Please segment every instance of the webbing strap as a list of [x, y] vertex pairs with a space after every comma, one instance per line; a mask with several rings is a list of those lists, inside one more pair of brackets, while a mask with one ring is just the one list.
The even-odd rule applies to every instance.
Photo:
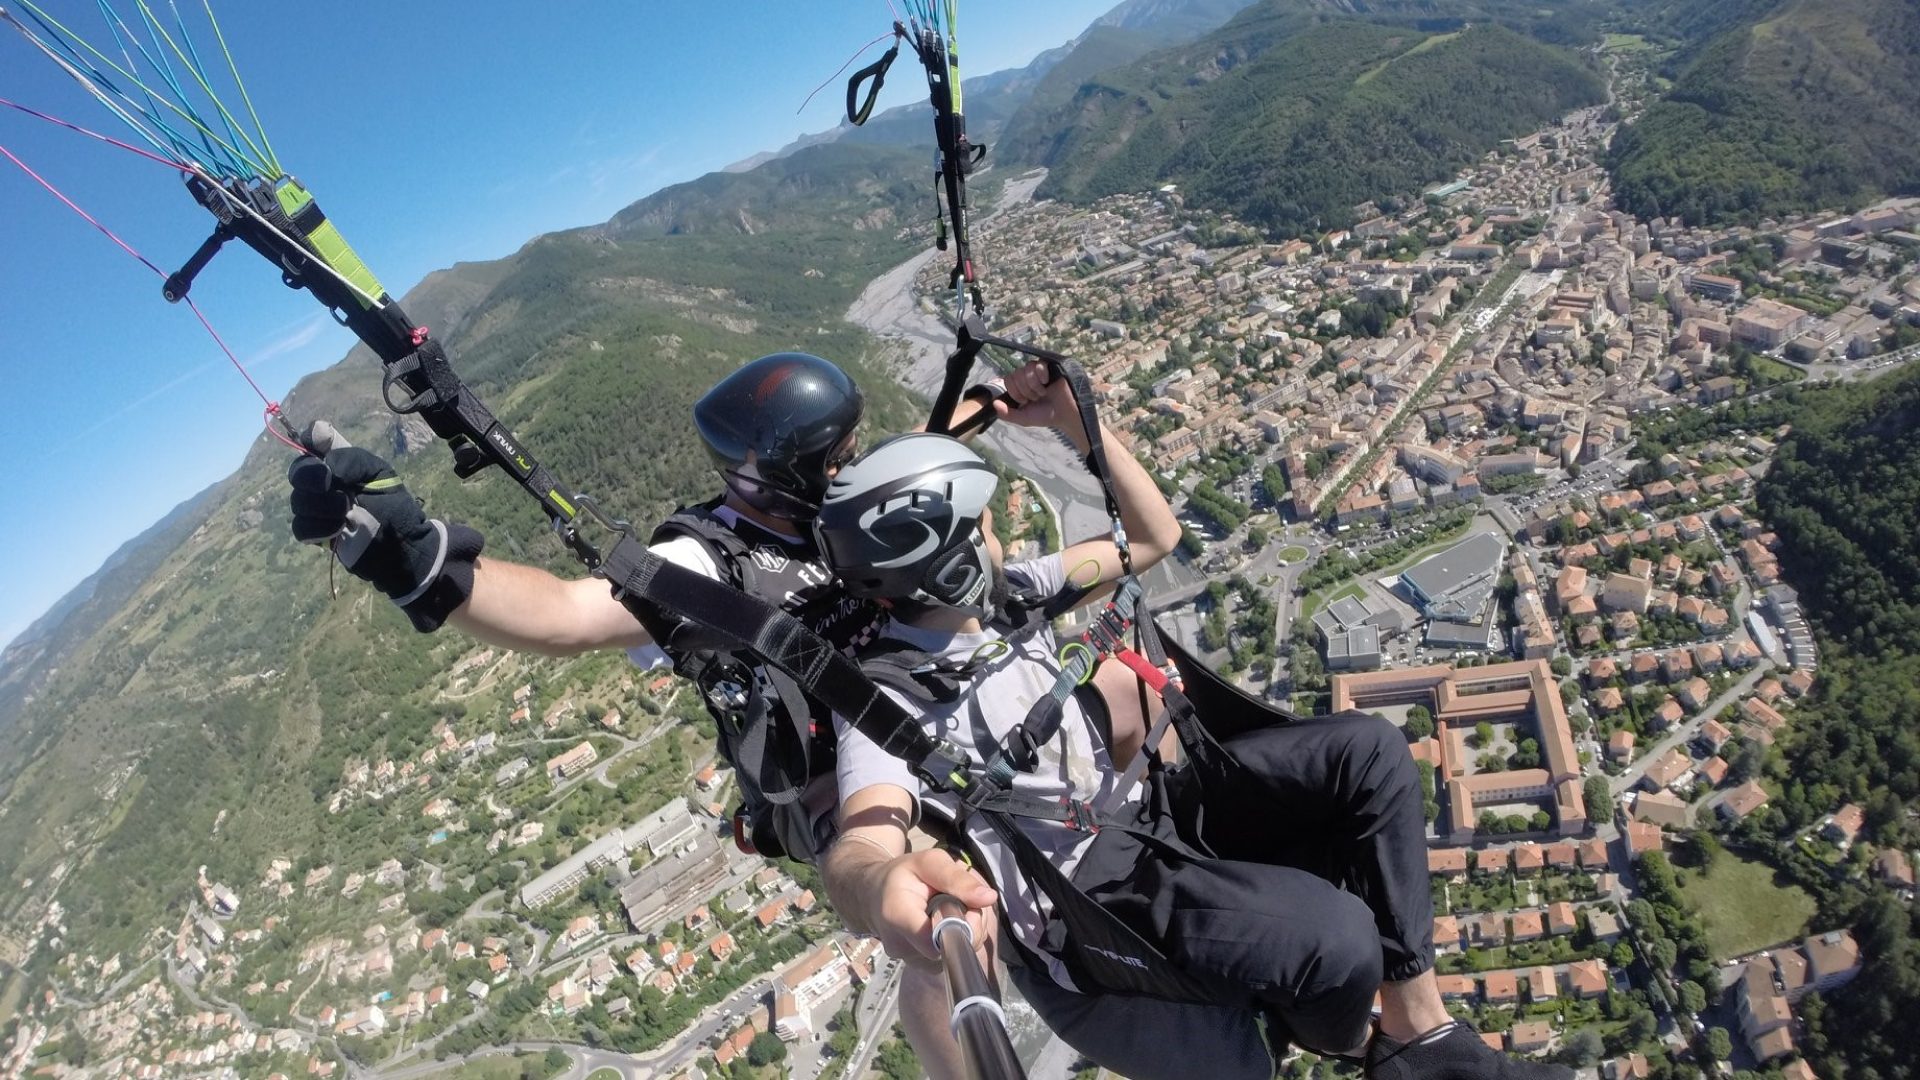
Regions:
[[960, 791], [971, 785], [962, 754], [938, 743], [923, 731], [918, 721], [863, 674], [857, 664], [793, 616], [761, 600], [662, 559], [631, 535], [623, 535], [608, 552], [599, 572], [614, 586], [616, 598], [646, 621], [658, 622], [658, 612], [694, 623], [725, 638], [735, 650], [752, 655], [765, 666], [786, 675], [807, 695], [843, 717], [887, 754], [902, 759], [935, 791]]
[[[983, 810], [980, 814], [1013, 855], [1021, 871], [1053, 905], [1055, 915], [1066, 928], [1068, 940], [1062, 958], [1080, 988], [1194, 1004], [1230, 1004], [1247, 997], [1181, 968], [1144, 938], [1078, 888], [1009, 817], [1001, 813]], [[1194, 856], [1143, 830], [1127, 829], [1145, 843], [1163, 848], [1177, 857], [1190, 858]]]
[[1090, 449], [1084, 463], [1101, 487], [1104, 505], [1112, 524], [1113, 535], [1125, 573], [1132, 574], [1131, 555], [1111, 477], [1111, 472], [1091, 383], [1082, 366], [1064, 354], [989, 334], [979, 316], [969, 316], [957, 330], [958, 346], [948, 357], [944, 379], [929, 416], [927, 431], [948, 434], [954, 433], [953, 416], [973, 367], [981, 352], [989, 345], [1043, 362], [1053, 377], [1066, 380], [1075, 400], [1079, 422]]

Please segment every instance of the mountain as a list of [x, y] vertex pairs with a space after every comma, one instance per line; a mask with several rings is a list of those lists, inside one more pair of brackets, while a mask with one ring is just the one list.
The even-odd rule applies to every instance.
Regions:
[[[1174, 181], [1205, 204], [1228, 210], [1277, 234], [1345, 223], [1350, 206], [1446, 178], [1494, 146], [1575, 108], [1604, 101], [1604, 82], [1590, 60], [1495, 22], [1465, 25], [1468, 5], [1452, 5], [1444, 18], [1429, 3], [1363, 3], [1358, 0], [1266, 0], [1197, 42], [1155, 53], [1089, 79], [1046, 115], [1017, 120], [1027, 163], [1050, 167], [1040, 194], [1082, 201]], [[1480, 9], [1500, 17], [1511, 9], [1495, 2]]]
[[[45, 680], [54, 675], [75, 646], [100, 630], [126, 602], [132, 590], [152, 574], [156, 563], [199, 525], [214, 499], [217, 486], [191, 497], [110, 555], [99, 569], [78, 584], [0, 651], [0, 734], [5, 734]], [[0, 761], [0, 777], [6, 777], [11, 758]]]
[[1799, 1008], [1806, 1034], [1799, 1047], [1822, 1077], [1910, 1076], [1920, 1042], [1909, 1019], [1920, 1013], [1920, 928], [1897, 893], [1860, 874], [1842, 875], [1801, 849], [1801, 838], [1846, 802], [1862, 806], [1867, 830], [1853, 850], [1888, 851], [1914, 848], [1920, 800], [1920, 371], [1911, 368], [1881, 379], [1797, 394], [1777, 410], [1793, 424], [1755, 493], [1761, 512], [1778, 535], [1783, 576], [1796, 589], [1819, 645], [1816, 693], [1794, 709], [1781, 754], [1767, 763], [1767, 784], [1781, 796], [1737, 841], [1763, 839], [1778, 844], [1780, 865], [1819, 898], [1824, 925], [1853, 927], [1866, 964], [1856, 980]]
[[[1765, 218], [1826, 207], [1851, 208], [1889, 194], [1920, 193], [1920, 147], [1904, 135], [1920, 126], [1920, 9], [1905, 0], [1789, 0], [1750, 6], [1745, 17], [1685, 55], [1692, 57], [1669, 92], [1617, 136], [1608, 161], [1622, 207], [1643, 216], [1674, 215], [1701, 224]], [[1714, 5], [1703, 30], [1725, 24], [1725, 5]]]
[[1038, 81], [1020, 108], [1013, 114], [993, 149], [995, 159], [1014, 163], [1043, 162], [1053, 156], [1054, 142], [1063, 135], [1060, 116], [1083, 86], [1105, 72], [1133, 63], [1163, 46], [1153, 36], [1124, 26], [1096, 23], [1074, 44], [1069, 53]]
[[[962, 88], [970, 138], [976, 143], [996, 144], [1007, 123], [1027, 106], [1029, 99], [1063, 62], [1087, 75], [1124, 62], [1150, 49], [1189, 41], [1221, 25], [1253, 0], [1124, 0], [1069, 43], [1041, 53], [1023, 67], [963, 79]], [[915, 102], [878, 112], [859, 128], [843, 120], [833, 129], [802, 136], [778, 150], [756, 154], [724, 170], [739, 173], [811, 146], [840, 142], [924, 148], [930, 143], [930, 109], [924, 90], [924, 78], [910, 49], [904, 49], [889, 77], [889, 86], [913, 86]], [[820, 92], [842, 98], [844, 83], [835, 81]], [[1123, 40], [1140, 43], [1115, 49], [1112, 43]], [[1089, 38], [1101, 39], [1088, 48]]]
[[1091, 24], [1089, 31], [1105, 28], [1135, 31], [1150, 31], [1163, 38], [1177, 40], [1197, 38], [1223, 25], [1248, 6], [1251, 0], [1125, 0]]

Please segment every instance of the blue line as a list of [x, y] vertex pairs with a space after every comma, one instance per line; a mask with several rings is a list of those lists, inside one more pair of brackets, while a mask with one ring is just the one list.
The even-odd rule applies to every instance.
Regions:
[[[53, 45], [66, 54], [69, 61], [98, 86], [110, 92], [164, 135], [173, 145], [171, 151], [196, 162], [211, 173], [224, 174], [228, 170], [192, 151], [192, 144], [155, 115], [142, 107], [74, 49], [63, 32], [50, 25], [29, 6], [21, 9], [46, 33]], [[157, 150], [170, 153], [170, 148], [156, 141], [152, 135], [123, 117], [119, 118]], [[243, 173], [250, 177], [251, 169], [242, 169]]]
[[[217, 147], [206, 131], [211, 129], [204, 118], [192, 104], [166, 59], [151, 21], [143, 10], [142, 15], [155, 50], [159, 55], [158, 61], [135, 37], [134, 46], [151, 67], [158, 73], [174, 95], [175, 100], [200, 128], [197, 139], [209, 157], [225, 161], [231, 168], [249, 174], [251, 169], [234, 159], [232, 155]], [[131, 37], [135, 36], [133, 30], [106, 0], [96, 0], [111, 29], [116, 23]]]
[[[108, 28], [129, 69], [134, 69], [135, 65], [119, 32], [115, 27], [112, 20], [108, 20]], [[152, 95], [143, 88], [142, 96], [148, 103], [147, 115], [152, 116], [157, 110], [157, 103]], [[177, 152], [184, 153], [184, 148], [175, 143], [173, 148]]]
[[[182, 16], [173, 0], [169, 0], [169, 6], [175, 17], [176, 24], [188, 54], [190, 67], [203, 85], [210, 86], [212, 82], [207, 76]], [[241, 136], [235, 131], [233, 123], [229, 121], [223, 108], [222, 113], [223, 124], [229, 135], [229, 142], [237, 146], [242, 140]]]

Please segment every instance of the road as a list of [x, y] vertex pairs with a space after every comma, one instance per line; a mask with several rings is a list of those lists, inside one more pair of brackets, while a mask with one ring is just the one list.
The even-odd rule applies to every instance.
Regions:
[[638, 1055], [589, 1048], [578, 1044], [546, 1041], [524, 1041], [478, 1050], [469, 1055], [423, 1061], [401, 1067], [375, 1070], [366, 1074], [384, 1080], [417, 1080], [462, 1063], [528, 1051], [540, 1053], [557, 1048], [569, 1054], [575, 1065], [556, 1080], [579, 1080], [597, 1069], [608, 1068], [632, 1080], [656, 1076], [672, 1076], [706, 1052], [712, 1039], [738, 1022], [738, 1016], [767, 996], [768, 984], [757, 980], [711, 1008], [669, 1044]]
[[1679, 725], [1665, 738], [1651, 748], [1621, 775], [1612, 779], [1612, 788], [1616, 795], [1632, 789], [1654, 762], [1674, 748], [1683, 746], [1695, 737], [1704, 721], [1717, 715], [1724, 709], [1752, 691], [1753, 687], [1775, 668], [1771, 660], [1763, 660], [1731, 687], [1713, 699], [1701, 710]]
[[889, 1036], [898, 1001], [902, 965], [891, 962], [884, 977], [874, 980], [863, 990], [855, 1015], [860, 1036], [844, 1074], [849, 1080], [855, 1080], [864, 1075], [870, 1061]]

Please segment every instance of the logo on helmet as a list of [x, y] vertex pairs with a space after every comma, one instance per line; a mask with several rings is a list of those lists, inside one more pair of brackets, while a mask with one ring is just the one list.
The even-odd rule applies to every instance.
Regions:
[[958, 549], [934, 567], [927, 583], [927, 592], [943, 602], [958, 607], [967, 607], [976, 604], [987, 584], [987, 577], [977, 562], [971, 558], [971, 545]]

